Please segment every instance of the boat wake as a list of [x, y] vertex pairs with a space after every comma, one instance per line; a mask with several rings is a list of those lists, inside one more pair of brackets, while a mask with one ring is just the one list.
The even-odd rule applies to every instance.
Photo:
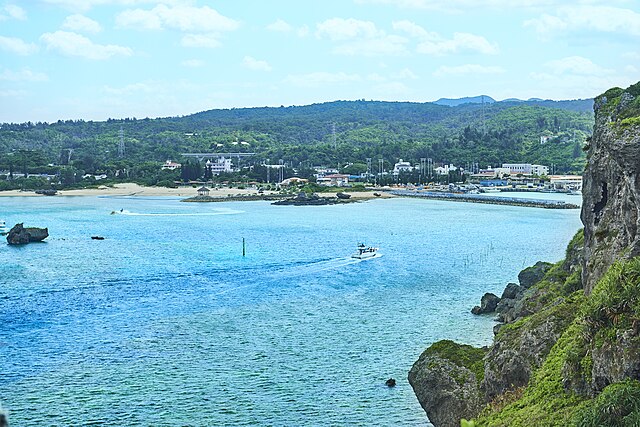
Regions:
[[232, 215], [241, 214], [245, 211], [229, 209], [220, 208], [213, 211], [214, 212], [190, 213], [146, 213], [132, 212], [127, 210], [113, 211], [110, 213], [113, 215], [143, 216], [151, 216], [156, 217], [160, 216], [165, 217], [174, 217], [183, 216], [187, 217], [200, 216], [209, 216], [228, 215]]

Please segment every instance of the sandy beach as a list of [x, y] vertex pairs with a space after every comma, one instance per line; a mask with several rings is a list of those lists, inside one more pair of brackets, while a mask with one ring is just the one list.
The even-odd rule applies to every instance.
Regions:
[[[197, 188], [189, 187], [170, 188], [164, 187], [147, 187], [132, 183], [125, 183], [121, 184], [117, 184], [112, 187], [103, 186], [93, 189], [63, 190], [59, 191], [57, 196], [128, 196], [151, 197], [167, 196], [182, 197], [192, 197], [197, 195]], [[258, 194], [257, 189], [217, 188], [212, 188], [209, 194], [212, 197], [218, 197], [222, 198], [247, 196], [252, 195], [254, 196]], [[0, 197], [51, 197], [37, 194], [33, 191], [10, 190], [6, 191], [0, 191]], [[359, 192], [350, 192], [345, 188], [345, 193], [350, 194], [353, 199], [359, 199], [363, 200], [377, 198], [373, 191]], [[335, 193], [319, 193], [318, 195], [322, 197], [335, 197]], [[381, 198], [394, 197], [386, 193], [379, 193]], [[265, 191], [263, 195], [276, 194], [278, 192], [273, 192]]]

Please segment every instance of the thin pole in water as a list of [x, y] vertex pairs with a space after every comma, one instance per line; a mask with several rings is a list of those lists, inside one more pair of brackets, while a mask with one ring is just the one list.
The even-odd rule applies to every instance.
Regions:
[[245, 252], [246, 254], [245, 247], [245, 239], [243, 236], [242, 243], [242, 256], [245, 257]]

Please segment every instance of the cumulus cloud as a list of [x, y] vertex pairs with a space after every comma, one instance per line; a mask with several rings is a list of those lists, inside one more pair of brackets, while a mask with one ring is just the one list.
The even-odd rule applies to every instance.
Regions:
[[37, 52], [38, 48], [35, 44], [25, 42], [22, 39], [11, 37], [0, 36], [0, 50], [2, 50], [25, 56]]
[[396, 35], [388, 35], [382, 30], [378, 29], [373, 22], [353, 19], [333, 18], [316, 24], [316, 37], [322, 39], [327, 39], [338, 44], [333, 50], [333, 53], [344, 55], [361, 55], [366, 56], [389, 55], [394, 55], [406, 53], [406, 47], [407, 39]]
[[[62, 7], [75, 12], [85, 12], [96, 6], [111, 5], [131, 6], [139, 4], [157, 4], [159, 0], [40, 0], [41, 2]], [[162, 4], [173, 5], [179, 5], [193, 3], [189, 0], [161, 0]]]
[[34, 72], [27, 68], [23, 68], [22, 70], [18, 71], [14, 71], [6, 69], [0, 73], [0, 80], [11, 81], [15, 82], [20, 81], [37, 82], [48, 81], [48, 77], [46, 74], [38, 72]]
[[504, 68], [497, 66], [485, 66], [477, 64], [465, 64], [458, 66], [442, 66], [437, 69], [432, 75], [440, 77], [442, 76], [453, 75], [481, 74], [500, 74], [505, 72]]
[[318, 38], [327, 37], [333, 41], [337, 41], [353, 39], [357, 37], [372, 38], [378, 37], [384, 35], [384, 33], [378, 30], [373, 22], [357, 20], [352, 18], [347, 19], [339, 18], [332, 18], [316, 25], [317, 30], [316, 34]]
[[0, 9], [0, 21], [11, 19], [20, 20], [26, 20], [27, 16], [25, 10], [18, 6], [13, 4], [7, 4]]
[[561, 7], [553, 14], [544, 14], [539, 17], [524, 22], [525, 27], [531, 28], [544, 38], [548, 38], [556, 34], [569, 31], [594, 31], [608, 33], [616, 33], [634, 36], [640, 36], [640, 13], [633, 10], [608, 6], [578, 5]]
[[285, 21], [281, 19], [277, 19], [277, 20], [266, 26], [267, 30], [278, 32], [289, 32], [293, 30], [293, 27]]
[[[517, 8], [529, 8], [536, 9], [553, 6], [559, 6], [566, 4], [566, 0], [355, 0], [356, 3], [363, 4], [378, 4], [389, 5], [401, 8], [433, 10], [458, 13], [463, 12], [469, 9], [485, 9], [490, 8], [494, 9]], [[595, 2], [593, 0], [574, 0], [575, 5], [583, 3], [587, 4]]]
[[195, 33], [218, 33], [236, 30], [240, 25], [238, 21], [232, 19], [222, 15], [215, 10], [207, 6], [199, 7], [184, 5], [168, 6], [164, 4], [160, 4], [149, 10], [141, 9], [132, 9], [121, 12], [116, 18], [116, 22], [119, 27], [127, 28], [153, 30], [166, 29], [174, 29], [186, 32]]
[[103, 30], [101, 26], [98, 22], [80, 14], [75, 14], [67, 17], [63, 23], [61, 28], [73, 31], [92, 33], [98, 33]]
[[590, 59], [579, 56], [572, 56], [550, 61], [544, 65], [555, 74], [569, 74], [591, 76], [600, 76], [614, 73], [614, 70], [605, 68], [593, 63]]
[[78, 56], [93, 60], [105, 60], [115, 56], [129, 56], [133, 55], [132, 49], [123, 46], [113, 45], [102, 45], [94, 43], [89, 39], [79, 34], [73, 32], [59, 31], [52, 33], [45, 33], [39, 38], [47, 47], [50, 50], [56, 51], [67, 56]]
[[485, 37], [469, 33], [464, 33], [458, 32], [454, 33], [452, 38], [448, 39], [435, 32], [429, 32], [422, 27], [410, 21], [404, 20], [392, 22], [393, 28], [398, 31], [401, 31], [416, 39], [418, 43], [416, 48], [417, 52], [432, 55], [441, 55], [468, 52], [474, 52], [484, 54], [497, 54], [499, 51], [497, 44], [489, 42]]
[[258, 60], [250, 56], [245, 56], [242, 63], [244, 67], [252, 70], [261, 71], [271, 71], [272, 68], [268, 62], [263, 60]]
[[317, 87], [325, 85], [329, 85], [344, 84], [362, 81], [362, 77], [357, 74], [349, 74], [342, 72], [335, 73], [321, 72], [315, 72], [313, 73], [298, 75], [290, 75], [285, 78], [285, 83], [291, 84], [295, 86], [304, 87]]

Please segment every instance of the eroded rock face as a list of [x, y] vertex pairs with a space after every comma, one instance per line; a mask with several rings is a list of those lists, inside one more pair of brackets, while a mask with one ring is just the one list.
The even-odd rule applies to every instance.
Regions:
[[626, 125], [622, 122], [628, 118], [630, 105], [640, 95], [640, 88], [638, 83], [625, 91], [615, 88], [596, 98], [594, 105], [595, 121], [594, 131], [588, 152], [588, 162], [583, 179], [583, 202], [581, 218], [585, 228], [585, 243], [583, 273], [583, 281], [586, 293], [590, 294], [595, 284], [613, 262], [622, 257], [630, 258], [640, 254], [640, 235], [638, 231], [640, 224], [640, 145], [640, 131], [637, 124]]
[[19, 223], [12, 228], [7, 235], [7, 240], [8, 244], [13, 245], [17, 245], [41, 241], [48, 237], [48, 229], [46, 228], [26, 227], [28, 228], [23, 227], [23, 223]]
[[540, 281], [552, 266], [552, 264], [547, 262], [540, 261], [533, 265], [523, 270], [518, 274], [518, 279], [520, 284], [523, 288], [527, 289]]
[[484, 401], [478, 387], [478, 381], [475, 374], [469, 369], [442, 357], [432, 354], [427, 349], [414, 364], [409, 373], [408, 379], [420, 403], [432, 424], [437, 427], [459, 427], [461, 418], [470, 419], [478, 415], [483, 406]]
[[543, 315], [540, 322], [530, 322], [522, 327], [511, 331], [506, 331], [497, 335], [493, 345], [485, 358], [485, 375], [481, 386], [489, 400], [507, 391], [527, 385], [533, 371], [541, 365], [550, 350], [562, 333], [566, 324], [555, 316], [551, 315], [545, 319]]

